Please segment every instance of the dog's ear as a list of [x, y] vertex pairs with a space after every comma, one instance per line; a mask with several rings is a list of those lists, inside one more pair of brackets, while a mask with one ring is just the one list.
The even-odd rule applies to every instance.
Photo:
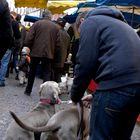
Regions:
[[40, 87], [39, 92], [39, 96], [41, 96], [41, 94], [44, 84], [41, 84]]

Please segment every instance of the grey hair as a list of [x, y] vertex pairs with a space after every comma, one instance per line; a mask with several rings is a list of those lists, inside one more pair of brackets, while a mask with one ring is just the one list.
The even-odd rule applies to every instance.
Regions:
[[45, 18], [51, 18], [52, 14], [51, 11], [50, 11], [47, 9], [45, 9], [42, 14], [42, 17]]

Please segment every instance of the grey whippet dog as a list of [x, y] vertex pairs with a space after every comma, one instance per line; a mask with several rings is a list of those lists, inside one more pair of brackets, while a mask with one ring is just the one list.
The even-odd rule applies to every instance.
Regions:
[[62, 110], [54, 114], [49, 120], [46, 126], [42, 127], [35, 127], [29, 126], [26, 122], [22, 122], [12, 111], [11, 114], [14, 119], [23, 129], [34, 132], [43, 132], [41, 136], [41, 140], [77, 140], [86, 140], [89, 134], [89, 116], [90, 112], [88, 108], [83, 107], [83, 126], [82, 130], [83, 132], [83, 136], [81, 137], [78, 136], [78, 132], [80, 128], [81, 118], [81, 108], [79, 111], [79, 105], [75, 105], [72, 103], [69, 108]]
[[[23, 122], [27, 124], [31, 127], [38, 127], [45, 126], [50, 118], [55, 112], [55, 107], [54, 105], [60, 101], [59, 96], [60, 90], [57, 83], [53, 81], [48, 81], [42, 84], [41, 84], [39, 93], [40, 95], [40, 101], [36, 107], [30, 112], [29, 112], [20, 118]], [[7, 130], [6, 135], [4, 139], [5, 140], [34, 140], [34, 133], [30, 131], [26, 130], [22, 128], [14, 121], [9, 125], [9, 126]]]

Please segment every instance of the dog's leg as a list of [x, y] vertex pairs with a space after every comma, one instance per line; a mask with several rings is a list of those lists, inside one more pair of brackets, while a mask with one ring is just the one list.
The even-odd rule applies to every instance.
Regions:
[[34, 136], [35, 140], [40, 140], [41, 134], [42, 133], [36, 133], [35, 131]]
[[59, 139], [60, 140], [77, 140], [77, 134], [75, 130], [75, 128], [71, 129], [67, 129], [65, 126], [63, 129], [63, 127], [59, 129], [58, 132], [56, 132]]
[[55, 133], [50, 132], [46, 132], [41, 134], [41, 139], [39, 140], [59, 140]]

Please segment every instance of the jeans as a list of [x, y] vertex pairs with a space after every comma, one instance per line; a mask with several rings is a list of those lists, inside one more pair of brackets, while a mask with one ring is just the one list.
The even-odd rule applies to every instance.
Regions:
[[4, 83], [5, 81], [5, 77], [7, 70], [10, 59], [11, 55], [11, 51], [12, 50], [8, 49], [5, 54], [1, 60], [0, 71], [0, 83]]
[[97, 91], [94, 93], [94, 97], [92, 103], [91, 115], [90, 124], [90, 136], [89, 140], [131, 140], [131, 135], [135, 125], [136, 121], [137, 118], [140, 112], [140, 84], [138, 85], [133, 85], [115, 89], [103, 91]]
[[38, 65], [41, 60], [42, 64], [42, 68], [43, 78], [43, 82], [50, 81], [52, 80], [52, 60], [47, 58], [33, 57], [31, 57], [31, 61], [29, 75], [27, 84], [26, 91], [27, 93], [31, 93], [32, 91], [32, 89], [35, 78], [37, 65]]

